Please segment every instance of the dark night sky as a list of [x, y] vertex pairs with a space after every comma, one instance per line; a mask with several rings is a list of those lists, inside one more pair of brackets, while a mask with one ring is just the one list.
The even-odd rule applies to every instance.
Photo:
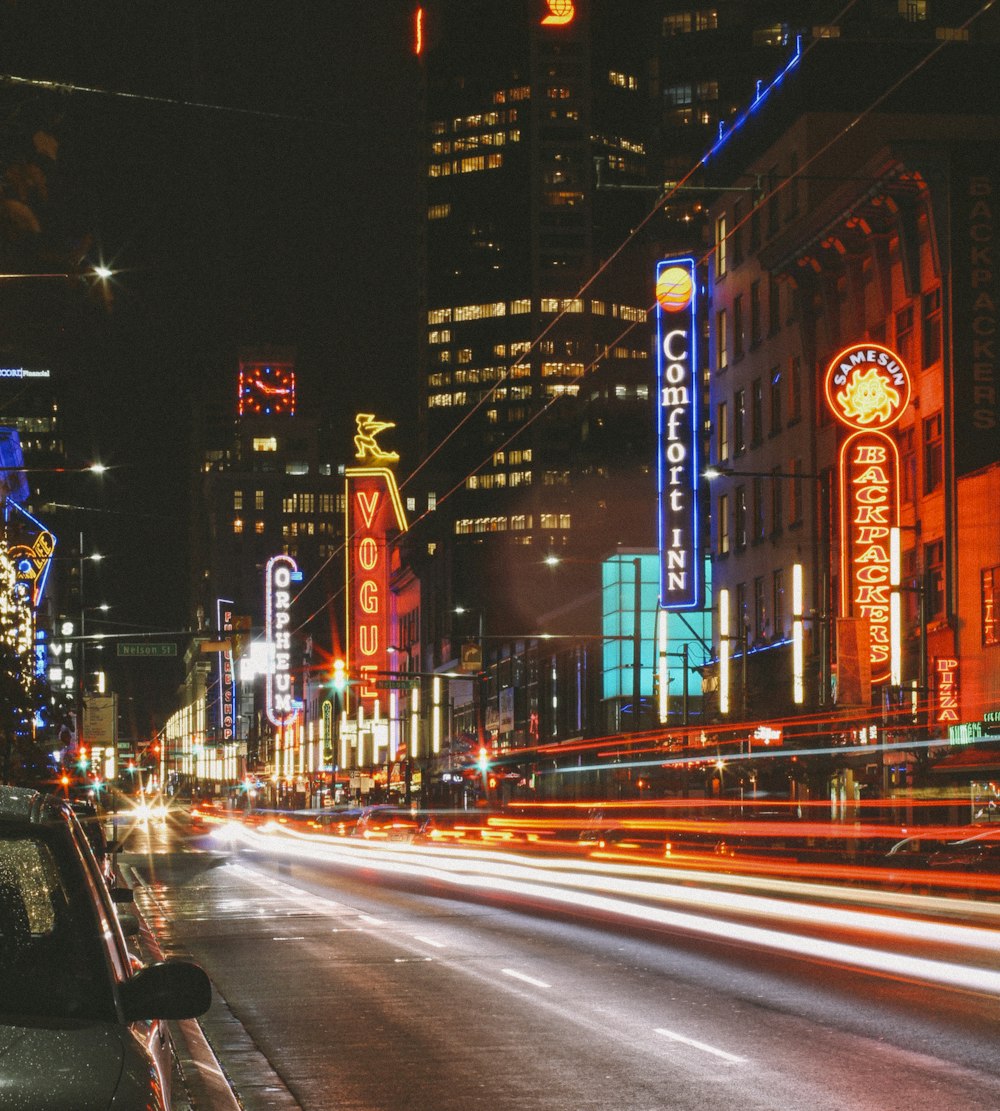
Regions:
[[[340, 434], [331, 451], [338, 460], [349, 457], [352, 416], [361, 403], [404, 424], [415, 404], [416, 101], [408, 6], [403, 0], [183, 1], [162, 6], [115, 0], [94, 5], [52, 0], [7, 4], [0, 2], [2, 73], [250, 110], [233, 112], [79, 92], [59, 94], [65, 112], [53, 201], [66, 221], [94, 234], [97, 250], [118, 272], [113, 309], [74, 344], [59, 373], [72, 378], [79, 409], [66, 417], [86, 441], [81, 449], [118, 468], [106, 481], [105, 505], [114, 512], [88, 516], [85, 528], [117, 558], [103, 585], [121, 618], [163, 629], [186, 626], [188, 420], [192, 405], [235, 398], [236, 350], [255, 341], [298, 348], [299, 413], [330, 417]], [[165, 679], [146, 672], [139, 684]]]

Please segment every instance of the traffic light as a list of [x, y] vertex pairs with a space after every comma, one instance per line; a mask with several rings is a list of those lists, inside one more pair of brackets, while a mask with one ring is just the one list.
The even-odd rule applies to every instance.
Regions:
[[89, 765], [88, 753], [86, 747], [82, 745], [79, 746], [78, 765], [80, 769], [86, 771]]
[[335, 691], [342, 692], [346, 688], [347, 680], [344, 660], [340, 659], [334, 659], [332, 673], [332, 684]]
[[489, 755], [488, 751], [485, 747], [481, 747], [479, 750], [477, 763], [480, 771], [484, 773], [487, 771], [488, 767]]

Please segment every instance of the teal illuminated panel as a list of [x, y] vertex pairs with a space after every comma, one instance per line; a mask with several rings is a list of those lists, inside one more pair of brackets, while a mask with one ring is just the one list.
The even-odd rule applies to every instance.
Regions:
[[[656, 625], [659, 596], [660, 561], [658, 552], [619, 553], [602, 563], [603, 698], [631, 700], [633, 696], [633, 662], [635, 649], [636, 565], [638, 560], [640, 617], [639, 623], [640, 695], [652, 699], [654, 672], [657, 659]], [[684, 691], [683, 650], [687, 645], [689, 669], [707, 663], [711, 654], [711, 616], [712, 594], [709, 569], [706, 565], [704, 610], [667, 613], [668, 690], [670, 698], [680, 698]], [[701, 694], [700, 677], [688, 673], [688, 695]]]

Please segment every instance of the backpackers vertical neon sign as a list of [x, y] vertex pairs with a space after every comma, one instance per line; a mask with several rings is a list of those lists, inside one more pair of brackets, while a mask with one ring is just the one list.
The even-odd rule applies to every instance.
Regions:
[[660, 605], [667, 610], [697, 609], [701, 603], [701, 569], [697, 494], [698, 472], [698, 403], [695, 263], [692, 258], [660, 260], [656, 268], [656, 335], [658, 532], [660, 559]]
[[843, 615], [864, 619], [868, 623], [871, 657], [871, 683], [887, 683], [891, 668], [891, 577], [890, 534], [899, 524], [899, 460], [897, 446], [886, 430], [896, 424], [909, 404], [911, 389], [909, 373], [897, 354], [879, 344], [867, 343], [844, 348], [829, 364], [824, 384], [828, 406], [841, 423], [856, 431], [845, 440], [840, 449], [841, 574]]

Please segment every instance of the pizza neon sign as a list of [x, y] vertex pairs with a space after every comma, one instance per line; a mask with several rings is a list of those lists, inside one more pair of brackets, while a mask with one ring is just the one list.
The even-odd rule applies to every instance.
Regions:
[[839, 471], [840, 479], [842, 613], [863, 619], [868, 623], [873, 683], [883, 683], [891, 679], [891, 608], [892, 580], [890, 538], [899, 521], [899, 458], [896, 443], [886, 432], [902, 417], [911, 397], [911, 381], [906, 367], [895, 353], [880, 344], [868, 343], [845, 348], [830, 362], [825, 379], [825, 393], [828, 406], [840, 423], [854, 430], [841, 446]]

